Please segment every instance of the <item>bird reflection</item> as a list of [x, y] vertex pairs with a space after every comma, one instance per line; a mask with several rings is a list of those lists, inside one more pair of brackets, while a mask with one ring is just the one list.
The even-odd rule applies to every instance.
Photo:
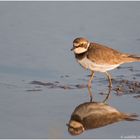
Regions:
[[82, 104], [81, 104], [75, 108], [75, 109], [71, 116], [69, 123], [67, 124], [68, 128], [68, 132], [72, 135], [78, 135], [85, 131], [85, 130], [98, 128], [101, 127], [117, 122], [125, 120], [128, 121], [132, 121], [139, 120], [135, 118], [139, 116], [135, 114], [129, 114], [118, 111], [117, 109], [106, 104], [102, 102], [87, 102]]

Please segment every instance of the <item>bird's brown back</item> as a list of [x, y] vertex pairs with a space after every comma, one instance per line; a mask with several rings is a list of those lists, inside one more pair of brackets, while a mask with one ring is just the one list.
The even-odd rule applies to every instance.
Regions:
[[87, 57], [94, 62], [96, 62], [98, 64], [111, 64], [109, 65], [117, 64], [121, 64], [123, 60], [123, 56], [121, 52], [118, 51], [108, 47], [107, 46], [96, 43], [91, 43], [89, 47]]

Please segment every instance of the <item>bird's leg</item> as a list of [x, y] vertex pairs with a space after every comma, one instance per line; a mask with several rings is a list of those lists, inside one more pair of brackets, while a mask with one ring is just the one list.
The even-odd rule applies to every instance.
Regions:
[[111, 90], [111, 88], [109, 88], [108, 93], [106, 97], [103, 101], [103, 103], [107, 103], [106, 102], [110, 96]]
[[105, 72], [105, 73], [107, 77], [109, 82], [109, 87], [108, 85], [109, 88], [108, 93], [106, 97], [103, 102], [104, 102], [105, 104], [108, 99], [110, 95], [112, 86], [111, 75], [107, 72]]
[[94, 101], [93, 100], [91, 89], [91, 88], [88, 87], [88, 91], [90, 98], [90, 102]]
[[91, 86], [94, 75], [94, 71], [91, 71], [91, 75], [89, 80], [88, 83], [88, 91], [90, 98], [90, 102], [92, 102], [92, 97]]
[[92, 82], [94, 75], [94, 71], [91, 71], [91, 76], [88, 82], [88, 88], [91, 88]]
[[107, 72], [105, 72], [106, 75], [108, 79], [109, 83], [109, 88], [112, 88], [112, 84], [111, 75]]

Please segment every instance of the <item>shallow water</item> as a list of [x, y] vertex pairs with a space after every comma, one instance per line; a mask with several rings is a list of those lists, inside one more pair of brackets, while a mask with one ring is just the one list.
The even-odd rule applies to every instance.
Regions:
[[[81, 36], [85, 37], [92, 41], [100, 42], [120, 51], [129, 53], [140, 54], [140, 2], [0, 2], [0, 78], [0, 134], [0, 138], [114, 138], [129, 137], [140, 138], [139, 130], [140, 128], [139, 122], [120, 122], [100, 128], [87, 131], [80, 135], [75, 137], [68, 133], [66, 124], [69, 120], [72, 113], [75, 107], [82, 103], [89, 101], [88, 92], [87, 88], [76, 88], [72, 89], [62, 88], [51, 88], [46, 86], [31, 84], [32, 81], [51, 82], [62, 86], [77, 85], [86, 85], [88, 79], [89, 71], [84, 71], [76, 62], [73, 54], [70, 50], [72, 46], [72, 42], [74, 38]], [[136, 113], [140, 115], [139, 104], [140, 106], [139, 98], [133, 98], [140, 93], [125, 94], [119, 96], [112, 90], [112, 96], [108, 103], [112, 106], [123, 112], [130, 113]], [[121, 68], [111, 71], [113, 78], [118, 81], [123, 79], [133, 81], [140, 81], [140, 63], [132, 63], [121, 66]], [[95, 100], [100, 101], [105, 97], [99, 93], [107, 89], [107, 82], [104, 78], [104, 74], [96, 73], [96, 76], [93, 82], [92, 92]]]

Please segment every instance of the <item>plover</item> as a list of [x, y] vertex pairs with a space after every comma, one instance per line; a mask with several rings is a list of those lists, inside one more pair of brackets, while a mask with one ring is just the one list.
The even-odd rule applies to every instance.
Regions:
[[109, 87], [112, 87], [111, 75], [108, 72], [108, 71], [116, 68], [122, 64], [127, 63], [139, 61], [140, 63], [140, 56], [137, 56], [132, 54], [122, 53], [118, 51], [108, 47], [104, 45], [93, 42], [89, 42], [86, 38], [78, 37], [80, 38], [76, 38], [73, 42], [73, 47], [71, 50], [74, 52], [76, 59], [80, 64], [80, 65], [86, 69], [88, 69], [91, 71], [91, 75], [89, 80], [88, 83], [88, 87], [91, 88], [92, 81], [94, 76], [94, 73], [95, 71], [105, 73], [108, 79], [109, 83]]

